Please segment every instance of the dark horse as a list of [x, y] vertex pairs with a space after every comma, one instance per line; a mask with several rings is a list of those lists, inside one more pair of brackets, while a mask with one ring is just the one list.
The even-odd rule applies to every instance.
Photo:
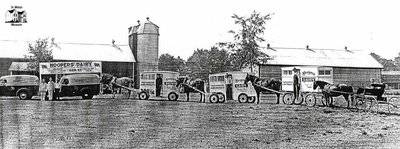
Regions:
[[[245, 79], [244, 84], [246, 84], [250, 81], [253, 85], [257, 94], [257, 103], [258, 105], [260, 100], [259, 98], [260, 92], [270, 92], [271, 94], [271, 91], [265, 89], [260, 87], [259, 86], [261, 86], [272, 90], [279, 91], [280, 91], [281, 87], [281, 83], [282, 84], [280, 80], [274, 79], [266, 80], [268, 79], [261, 79], [258, 77], [254, 75], [247, 74], [246, 78]], [[277, 102], [275, 103], [279, 104], [280, 98], [280, 93], [275, 92], [277, 96]], [[256, 85], [254, 84], [258, 84]]]
[[333, 106], [333, 97], [343, 96], [347, 102], [347, 108], [351, 107], [350, 106], [350, 102], [349, 97], [353, 94], [353, 90], [352, 86], [349, 86], [345, 84], [330, 84], [326, 82], [322, 81], [314, 81], [313, 86], [314, 91], [318, 87], [322, 90], [322, 94], [323, 94], [326, 100], [326, 105], [331, 106]]
[[[177, 81], [176, 87], [179, 87], [181, 93], [186, 93], [187, 97], [187, 101], [189, 101], [189, 93], [200, 93], [200, 102], [205, 102], [205, 95], [199, 92], [192, 88], [195, 88], [203, 92], [205, 91], [204, 88], [204, 81], [199, 79], [191, 80], [190, 80], [186, 77], [179, 77], [181, 78], [177, 78], [176, 83]], [[204, 95], [204, 99], [203, 97]]]
[[[103, 92], [111, 91], [112, 95], [113, 93], [113, 98], [115, 98], [115, 94], [118, 90], [116, 89], [119, 89], [119, 93], [121, 93], [122, 89], [120, 86], [114, 84], [118, 84], [125, 87], [129, 88], [133, 87], [134, 83], [133, 79], [132, 79], [128, 77], [117, 78], [114, 76], [110, 74], [105, 73], [103, 74], [102, 74], [100, 82], [104, 88], [103, 87]], [[127, 98], [130, 98], [131, 92], [129, 89]]]

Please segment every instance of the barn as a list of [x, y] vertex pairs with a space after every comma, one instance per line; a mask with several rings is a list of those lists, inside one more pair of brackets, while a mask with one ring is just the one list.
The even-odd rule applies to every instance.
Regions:
[[378, 62], [367, 52], [359, 50], [349, 50], [345, 47], [344, 49], [313, 49], [308, 47], [304, 48], [292, 48], [272, 47], [268, 46], [267, 48], [260, 50], [264, 53], [268, 55], [270, 59], [266, 63], [258, 64], [258, 73], [261, 78], [278, 78], [282, 80], [282, 76], [292, 74], [289, 70], [283, 71], [283, 68], [294, 67], [312, 67], [316, 68], [316, 78], [326, 78], [331, 83], [342, 83], [357, 87], [361, 87], [368, 86], [372, 80], [376, 82], [381, 82], [383, 66]]
[[[112, 42], [109, 44], [94, 44], [72, 43], [59, 43], [55, 42], [52, 48], [53, 50], [53, 56], [54, 62], [101, 62], [102, 68], [102, 73], [109, 73], [115, 75], [119, 77], [134, 77], [134, 67], [135, 59], [128, 45], [116, 45]], [[0, 52], [2, 53], [0, 56], [0, 76], [14, 74], [34, 74], [34, 70], [27, 68], [26, 59], [25, 61], [24, 56], [28, 54], [28, 43], [33, 43], [35, 42], [17, 41], [6, 41], [2, 40], [4, 41], [0, 41]]]
[[387, 84], [388, 85], [388, 89], [393, 89], [397, 90], [400, 89], [400, 71], [382, 71], [382, 79], [383, 83]]

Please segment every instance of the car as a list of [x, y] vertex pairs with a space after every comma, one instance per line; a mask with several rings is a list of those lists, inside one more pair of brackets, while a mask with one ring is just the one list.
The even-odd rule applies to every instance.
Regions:
[[94, 95], [98, 95], [100, 92], [100, 78], [98, 75], [94, 74], [72, 74], [70, 75], [66, 75], [61, 78], [59, 84], [60, 82], [60, 91], [59, 96], [61, 97], [82, 96], [83, 99], [92, 99]]
[[0, 96], [18, 96], [20, 100], [21, 99], [31, 99], [33, 95], [34, 96], [38, 94], [39, 84], [39, 79], [37, 76], [31, 75], [6, 75], [8, 76], [4, 76], [0, 77]]

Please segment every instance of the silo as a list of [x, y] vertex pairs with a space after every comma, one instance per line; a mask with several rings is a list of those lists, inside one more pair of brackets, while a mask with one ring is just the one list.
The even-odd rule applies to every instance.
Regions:
[[133, 54], [136, 60], [134, 67], [134, 72], [135, 88], [139, 88], [140, 74], [144, 71], [154, 71], [158, 70], [158, 54], [159, 32], [159, 27], [153, 23], [147, 18], [146, 22], [142, 24], [138, 21], [138, 25], [130, 27], [129, 30], [129, 44]]

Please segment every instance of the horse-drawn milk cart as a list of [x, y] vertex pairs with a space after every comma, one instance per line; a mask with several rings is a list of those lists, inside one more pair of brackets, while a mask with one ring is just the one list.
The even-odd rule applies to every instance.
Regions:
[[163, 97], [167, 97], [169, 101], [170, 100], [177, 100], [179, 96], [178, 94], [179, 92], [177, 87], [176, 86], [176, 81], [179, 76], [179, 72], [165, 71], [147, 71], [140, 74], [140, 88], [139, 99], [149, 99], [149, 97], [156, 97], [154, 96]]
[[209, 75], [209, 84], [211, 96], [210, 94], [209, 99], [212, 104], [213, 103], [217, 103], [215, 102], [222, 103], [226, 101], [224, 100], [233, 100], [237, 99], [240, 103], [253, 103], [255, 102], [256, 94], [255, 90], [253, 86], [254, 85], [247, 85], [244, 83], [247, 73], [245, 72], [233, 71], [235, 72], [227, 72], [212, 74]]
[[[313, 89], [313, 85], [314, 81], [318, 79], [318, 67], [304, 66], [297, 66], [293, 67], [282, 67], [282, 91], [285, 92], [283, 98], [283, 102], [286, 104], [302, 104], [304, 100], [306, 100], [306, 104], [311, 106], [315, 105], [316, 101], [311, 97], [314, 97], [313, 94], [319, 92], [319, 90], [315, 89]], [[293, 88], [294, 80], [293, 82], [294, 74], [294, 69], [299, 69], [299, 75], [298, 73], [299, 79], [300, 89], [299, 98], [295, 99], [294, 98], [294, 86]], [[323, 79], [325, 78], [320, 78]]]

